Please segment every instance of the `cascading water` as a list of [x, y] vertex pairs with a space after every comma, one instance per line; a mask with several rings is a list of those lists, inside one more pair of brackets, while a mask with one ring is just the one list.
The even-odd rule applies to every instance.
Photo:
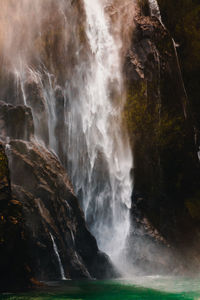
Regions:
[[[112, 28], [111, 20], [105, 10], [105, 6], [111, 8], [116, 14], [114, 3], [127, 13], [133, 6], [133, 1], [127, 0], [122, 5], [116, 1], [87, 0], [74, 2], [68, 1], [42, 0], [31, 1], [20, 0], [14, 3], [4, 0], [0, 17], [6, 38], [3, 42], [4, 67], [8, 74], [13, 73], [16, 79], [18, 90], [20, 87], [19, 99], [14, 102], [11, 96], [11, 103], [31, 106], [35, 127], [35, 138], [57, 154], [66, 168], [85, 213], [87, 224], [97, 240], [99, 248], [109, 254], [115, 263], [124, 263], [126, 241], [129, 231], [130, 223], [129, 214], [131, 205], [132, 181], [130, 173], [133, 164], [132, 155], [127, 134], [122, 122], [122, 113], [125, 100], [125, 90], [122, 77], [122, 68], [123, 60], [119, 57], [123, 53], [120, 29]], [[123, 19], [123, 15], [118, 10], [119, 22], [125, 22], [126, 28], [130, 28]], [[127, 20], [131, 23], [134, 14], [133, 10]], [[13, 16], [13, 22], [8, 22], [10, 14]]]
[[148, 0], [149, 2], [149, 4], [151, 15], [157, 17], [162, 23], [161, 19], [161, 16], [159, 6], [157, 0]]
[[60, 257], [57, 246], [54, 239], [53, 235], [50, 233], [50, 236], [52, 241], [53, 247], [56, 257], [57, 258], [60, 270], [61, 278], [62, 280], [66, 280], [65, 274], [64, 271]]
[[87, 66], [83, 63], [78, 66], [77, 71], [72, 81], [79, 86], [75, 103], [74, 98], [73, 86], [69, 86], [68, 95], [71, 95], [70, 99], [69, 120], [69, 147], [68, 152], [71, 165], [71, 177], [76, 191], [82, 200], [82, 205], [85, 212], [86, 219], [93, 233], [97, 239], [99, 247], [111, 256], [115, 262], [119, 261], [119, 256], [124, 249], [130, 225], [129, 212], [131, 205], [132, 181], [130, 176], [130, 172], [132, 167], [132, 157], [130, 148], [127, 137], [122, 130], [122, 122], [121, 118], [124, 101], [124, 95], [118, 46], [114, 38], [110, 33], [109, 23], [104, 12], [102, 1], [96, 0], [95, 1], [85, 0], [86, 20], [87, 20], [86, 31], [88, 41], [90, 48], [90, 55], [89, 62]]

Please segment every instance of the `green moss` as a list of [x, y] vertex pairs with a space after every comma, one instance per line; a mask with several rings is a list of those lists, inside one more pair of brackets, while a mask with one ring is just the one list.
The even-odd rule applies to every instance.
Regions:
[[3, 148], [0, 148], [0, 182], [6, 177], [8, 177], [8, 164], [7, 157], [5, 155]]
[[190, 215], [193, 219], [200, 220], [200, 191], [199, 191], [191, 198], [189, 198], [185, 200], [185, 205], [188, 210]]
[[146, 135], [151, 130], [156, 127], [156, 124], [158, 124], [159, 116], [159, 105], [153, 105], [148, 103], [147, 96], [147, 84], [144, 80], [140, 82], [137, 82], [137, 85], [130, 88], [127, 94], [127, 99], [123, 115], [124, 121], [127, 125], [129, 131], [131, 135]]
[[144, 81], [139, 84], [137, 82], [137, 87], [132, 87], [129, 91], [127, 95], [127, 101], [125, 106], [123, 118], [128, 127], [129, 131], [132, 136], [139, 135], [144, 137], [150, 135], [151, 140], [160, 150], [173, 148], [180, 149], [184, 147], [186, 134], [186, 127], [185, 120], [182, 114], [176, 113], [178, 114], [172, 114], [166, 110], [161, 111], [159, 103], [149, 103], [147, 95], [147, 85]]
[[176, 0], [176, 9], [174, 9], [174, 0], [158, 0], [160, 7], [163, 21], [170, 32], [172, 36], [179, 45], [177, 49], [181, 64], [181, 67], [184, 81], [189, 98], [191, 110], [193, 117], [195, 121], [195, 125], [200, 131], [200, 121], [199, 117], [200, 111], [200, 104], [199, 100], [200, 88], [199, 82], [200, 72], [200, 8], [200, 2], [197, 0]]

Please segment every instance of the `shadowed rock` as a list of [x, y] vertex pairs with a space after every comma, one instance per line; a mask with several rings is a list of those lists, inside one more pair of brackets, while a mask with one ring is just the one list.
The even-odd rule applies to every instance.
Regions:
[[[199, 186], [200, 170], [195, 141], [194, 123], [190, 111], [190, 104], [187, 98], [181, 74], [177, 55], [173, 40], [168, 31], [156, 17], [144, 16], [141, 11], [135, 18], [136, 29], [133, 34], [132, 45], [128, 54], [125, 66], [128, 90], [127, 105], [125, 113], [134, 152], [134, 175], [135, 191], [133, 196], [132, 211], [133, 228], [131, 234], [132, 243], [130, 248], [142, 258], [138, 264], [142, 265], [150, 257], [148, 270], [152, 271], [155, 267], [161, 268], [163, 264], [165, 270], [179, 272], [199, 271], [199, 217], [193, 211], [199, 211]], [[168, 253], [164, 250], [159, 250], [165, 245], [157, 240], [156, 234], [151, 234], [151, 228], [144, 223], [145, 219], [157, 230], [161, 238], [165, 240], [171, 247], [172, 252], [175, 256], [176, 263], [168, 264], [170, 255], [163, 258], [161, 253]], [[150, 246], [148, 255], [146, 249], [147, 241], [154, 239], [154, 245]], [[137, 254], [133, 255], [133, 260], [137, 259]], [[136, 249], [137, 240], [140, 247]], [[154, 263], [150, 264], [152, 256]], [[145, 14], [149, 13], [145, 8]], [[162, 261], [159, 267], [160, 257]], [[157, 256], [157, 262], [154, 261]]]
[[16, 106], [0, 101], [0, 139], [5, 141], [7, 137], [15, 139], [23, 139], [28, 141], [33, 136], [34, 132], [33, 118], [32, 117], [31, 109], [28, 107], [20, 105]]
[[57, 257], [54, 250], [50, 234], [54, 237], [65, 274], [65, 278], [105, 278], [114, 276], [116, 273], [108, 257], [99, 251], [95, 239], [88, 230], [85, 223], [83, 213], [79, 205], [65, 171], [56, 157], [44, 148], [33, 142], [27, 142], [20, 140], [11, 140], [7, 152], [9, 161], [11, 185], [13, 197], [19, 202], [22, 210], [22, 218], [26, 235], [28, 261], [30, 267], [33, 272], [34, 276], [37, 280], [55, 280], [61, 278], [61, 274]]

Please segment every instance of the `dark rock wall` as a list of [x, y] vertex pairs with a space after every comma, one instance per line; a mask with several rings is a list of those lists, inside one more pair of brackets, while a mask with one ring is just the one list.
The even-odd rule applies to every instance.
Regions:
[[0, 107], [1, 140], [2, 140], [0, 156], [1, 179], [0, 184], [1, 232], [1, 243], [2, 249], [0, 262], [2, 274], [1, 289], [11, 289], [31, 286], [41, 281], [61, 279], [61, 271], [51, 236], [52, 235], [57, 247], [66, 278], [105, 278], [115, 276], [116, 272], [108, 258], [105, 254], [100, 252], [95, 239], [88, 230], [85, 223], [84, 216], [65, 171], [57, 157], [42, 146], [38, 144], [33, 135], [34, 131], [31, 109], [22, 105], [18, 106], [11, 105], [1, 102]]
[[29, 256], [27, 251], [28, 247], [25, 232], [25, 226], [24, 222], [22, 206], [20, 202], [12, 195], [10, 181], [8, 163], [7, 157], [5, 153], [5, 149], [2, 143], [0, 145], [0, 267], [1, 271], [0, 276], [0, 291], [10, 289], [20, 289], [26, 287], [31, 286], [31, 280], [33, 275], [31, 269], [29, 265]]
[[[95, 239], [90, 233], [86, 227], [83, 214], [79, 206], [78, 201], [73, 192], [65, 171], [56, 157], [45, 149], [33, 142], [26, 142], [19, 140], [12, 140], [8, 152], [7, 150], [11, 172], [11, 176], [12, 190], [17, 199], [22, 203], [27, 229], [29, 233], [29, 247], [32, 258], [31, 264], [35, 273], [35, 277], [40, 280], [51, 280], [61, 277], [58, 261], [54, 251], [50, 234], [54, 237], [59, 253], [62, 264], [67, 278], [77, 278], [106, 277], [106, 272], [109, 272], [108, 268], [109, 264], [108, 258], [103, 254], [99, 252]], [[102, 265], [97, 266], [100, 258], [104, 264], [105, 269], [100, 271]], [[96, 268], [92, 265], [96, 263]]]
[[[163, 21], [170, 32], [170, 33], [175, 40], [177, 45], [177, 51], [179, 56], [183, 78], [186, 89], [190, 103], [190, 108], [192, 113], [196, 128], [200, 131], [200, 120], [199, 122], [200, 106], [199, 102], [200, 86], [199, 81], [200, 75], [200, 54], [199, 56], [200, 48], [199, 29], [200, 9], [200, 5], [199, 1], [195, 0], [183, 0], [185, 1], [177, 0], [176, 3], [176, 9], [174, 9], [174, 2], [165, 0], [158, 0], [159, 3]], [[200, 143], [198, 139], [198, 145]]]
[[143, 2], [143, 12], [138, 14], [135, 19], [136, 29], [133, 35], [132, 46], [127, 56], [125, 67], [128, 91], [127, 100], [124, 115], [125, 121], [128, 126], [133, 147], [134, 159], [134, 177], [135, 185], [133, 197], [133, 215], [134, 223], [137, 218], [142, 220], [146, 217], [162, 236], [178, 254], [187, 264], [183, 267], [187, 269], [189, 265], [198, 271], [199, 266], [198, 249], [199, 237], [198, 233], [199, 227], [199, 221], [194, 211], [199, 209], [198, 200], [200, 171], [195, 138], [195, 126], [191, 112], [190, 102], [185, 91], [176, 50], [171, 35], [163, 26], [157, 18], [148, 16], [149, 12], [147, 4]]

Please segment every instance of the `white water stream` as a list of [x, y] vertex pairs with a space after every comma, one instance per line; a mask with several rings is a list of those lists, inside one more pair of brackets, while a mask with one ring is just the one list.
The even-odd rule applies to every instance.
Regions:
[[[117, 265], [124, 263], [126, 242], [129, 231], [130, 223], [129, 215], [131, 204], [131, 197], [133, 185], [130, 173], [133, 166], [132, 152], [129, 143], [127, 134], [122, 122], [122, 113], [126, 95], [123, 83], [122, 68], [123, 62], [121, 56], [123, 44], [119, 32], [123, 21], [129, 28], [133, 22], [126, 23], [126, 19], [120, 14], [120, 10], [129, 11], [129, 7], [133, 9], [133, 2], [129, 0], [124, 1], [123, 5], [117, 0], [110, 1], [104, 0], [83, 0], [85, 14], [78, 15], [76, 8], [81, 9], [81, 5], [70, 1], [41, 0], [19, 0], [11, 5], [9, 1], [4, 0], [0, 20], [3, 25], [2, 35], [5, 39], [2, 47], [7, 65], [8, 71], [14, 73], [17, 79], [18, 88], [21, 88], [22, 96], [18, 103], [30, 106], [32, 110], [35, 127], [35, 138], [57, 154], [65, 166], [84, 211], [88, 226], [96, 238], [100, 249], [106, 252]], [[60, 86], [64, 100], [58, 103], [56, 96], [57, 83], [60, 69], [63, 74]], [[106, 11], [106, 7], [112, 9], [112, 16], [118, 13], [119, 30], [112, 22]], [[51, 237], [59, 263], [62, 272], [61, 264], [53, 237]], [[59, 153], [60, 144], [62, 144], [62, 159]], [[57, 52], [54, 58], [53, 45]], [[135, 13], [131, 10], [130, 16]], [[48, 53], [50, 48], [53, 53]], [[54, 44], [54, 39], [58, 40]]]
[[61, 278], [62, 280], [66, 280], [65, 274], [64, 271], [60, 257], [57, 246], [54, 239], [53, 235], [50, 233], [50, 235], [52, 242], [54, 251], [57, 258], [60, 270]]
[[149, 4], [151, 15], [157, 17], [162, 23], [161, 19], [161, 16], [159, 6], [157, 0], [148, 0], [149, 2]]
[[115, 262], [123, 261], [121, 256], [125, 246], [130, 224], [129, 216], [129, 212], [131, 205], [132, 181], [130, 176], [130, 172], [133, 164], [131, 151], [126, 133], [122, 129], [122, 111], [124, 103], [124, 94], [122, 76], [121, 63], [119, 53], [120, 50], [116, 41], [110, 32], [110, 24], [108, 19], [105, 14], [102, 1], [96, 0], [84, 0], [86, 13], [86, 33], [90, 49], [90, 56], [88, 66], [80, 62], [73, 79], [73, 84], [78, 84], [78, 88], [76, 102], [74, 101], [73, 92], [74, 86], [69, 86], [67, 95], [71, 95], [69, 103], [70, 107], [68, 117], [69, 121], [69, 147], [68, 152], [71, 165], [72, 179], [76, 192], [80, 196], [87, 221], [93, 233], [97, 239], [100, 249], [108, 253]]

